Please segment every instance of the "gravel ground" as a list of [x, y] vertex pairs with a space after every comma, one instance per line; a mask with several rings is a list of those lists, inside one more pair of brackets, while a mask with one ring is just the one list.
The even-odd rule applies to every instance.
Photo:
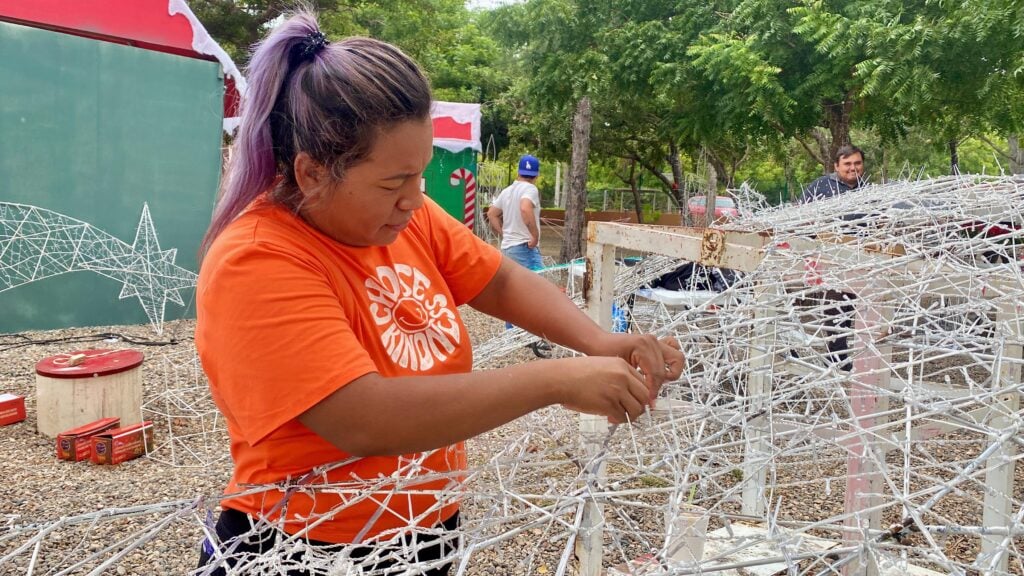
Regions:
[[[172, 427], [176, 436], [212, 429], [209, 413], [196, 420], [184, 409], [179, 418], [156, 416], [156, 443], [159, 448], [152, 458], [141, 458], [110, 467], [58, 460], [55, 455], [55, 441], [36, 432], [35, 364], [45, 357], [93, 348], [141, 350], [147, 357], [141, 368], [146, 405], [166, 393], [166, 386], [180, 386], [203, 376], [195, 374], [194, 321], [182, 320], [165, 323], [163, 335], [156, 336], [148, 325], [92, 327], [0, 335], [0, 393], [13, 393], [25, 397], [27, 420], [0, 428], [0, 477], [5, 478], [0, 516], [6, 526], [0, 537], [0, 574], [55, 573], [54, 565], [63, 568], [121, 541], [146, 540], [145, 544], [104, 568], [102, 573], [144, 575], [188, 573], [195, 565], [202, 534], [194, 503], [219, 496], [231, 473], [227, 436], [222, 432], [204, 434], [205, 444], [198, 446], [194, 438], [187, 444], [200, 455], [198, 459], [168, 454], [165, 429]], [[503, 324], [471, 310], [463, 311], [474, 343], [502, 332]], [[535, 357], [524, 349], [502, 358], [498, 364], [528, 361]], [[558, 252], [557, 236], [546, 234], [545, 255]], [[98, 566], [94, 561], [67, 573], [87, 573]], [[80, 518], [75, 525], [54, 527], [62, 518]], [[36, 548], [38, 537], [45, 528], [48, 537]], [[190, 402], [203, 396], [192, 391], [192, 397], [178, 398]], [[135, 516], [133, 506], [147, 509]], [[176, 518], [174, 510], [187, 510]]]
[[[225, 457], [208, 466], [172, 467], [144, 457], [112, 467], [58, 460], [55, 455], [55, 441], [36, 432], [35, 387], [35, 363], [51, 355], [92, 348], [141, 350], [147, 357], [142, 367], [145, 398], [159, 392], [162, 384], [161, 363], [154, 360], [163, 355], [194, 355], [192, 338], [193, 321], [169, 322], [160, 340], [177, 342], [166, 346], [142, 346], [99, 336], [97, 341], [88, 341], [93, 334], [116, 334], [139, 342], [155, 340], [149, 326], [128, 326], [57, 330], [21, 334], [21, 338], [0, 335], [0, 390], [25, 396], [27, 419], [21, 423], [0, 428], [0, 474], [7, 479], [2, 511], [9, 526], [15, 527], [0, 544], [0, 555], [11, 553], [39, 531], [31, 526], [49, 524], [63, 517], [75, 516], [112, 508], [125, 508], [179, 500], [192, 500], [220, 493], [230, 473], [230, 459]], [[183, 518], [146, 546], [109, 570], [111, 574], [183, 574], [193, 565], [199, 536], [196, 523]], [[134, 533], [165, 514], [158, 513], [133, 519], [106, 521], [93, 528], [88, 525], [61, 530], [42, 547], [37, 561], [43, 566], [58, 556], [81, 556]], [[0, 573], [25, 573], [32, 559], [31, 553], [22, 553], [0, 566]], [[217, 438], [226, 456], [226, 438]]]

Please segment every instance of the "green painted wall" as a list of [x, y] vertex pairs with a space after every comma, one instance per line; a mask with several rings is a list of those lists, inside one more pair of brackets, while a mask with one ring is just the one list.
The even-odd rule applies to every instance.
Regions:
[[[0, 22], [0, 201], [31, 204], [84, 221], [131, 245], [144, 202], [148, 202], [162, 250], [177, 248], [176, 264], [196, 272], [196, 251], [208, 223], [220, 176], [223, 83], [219, 64]], [[121, 284], [86, 271], [58, 276], [0, 292], [0, 333], [60, 327], [147, 323], [147, 319], [136, 299], [118, 300]], [[186, 308], [168, 302], [164, 319], [194, 316], [193, 292], [183, 293]]]

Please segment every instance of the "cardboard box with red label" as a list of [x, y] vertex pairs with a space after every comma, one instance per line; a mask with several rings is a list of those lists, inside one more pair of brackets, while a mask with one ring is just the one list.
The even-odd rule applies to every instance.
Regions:
[[26, 416], [24, 397], [14, 394], [4, 393], [0, 395], [0, 426], [4, 426], [25, 420]]
[[142, 456], [152, 450], [153, 444], [153, 425], [151, 421], [145, 421], [134, 425], [108, 430], [92, 436], [91, 461], [96, 464], [116, 464]]
[[119, 427], [120, 419], [116, 417], [111, 417], [98, 420], [58, 434], [56, 441], [58, 458], [63, 460], [76, 461], [86, 460], [90, 458], [92, 450], [91, 437], [101, 432]]

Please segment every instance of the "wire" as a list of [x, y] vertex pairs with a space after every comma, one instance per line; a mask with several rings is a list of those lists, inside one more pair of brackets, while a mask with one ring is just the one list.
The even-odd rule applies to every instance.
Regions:
[[103, 341], [112, 339], [138, 346], [161, 346], [176, 345], [193, 339], [190, 337], [169, 339], [160, 341], [128, 336], [123, 334], [111, 332], [98, 333], [67, 337], [34, 339], [22, 333], [0, 335], [0, 352], [3, 352], [28, 346]]

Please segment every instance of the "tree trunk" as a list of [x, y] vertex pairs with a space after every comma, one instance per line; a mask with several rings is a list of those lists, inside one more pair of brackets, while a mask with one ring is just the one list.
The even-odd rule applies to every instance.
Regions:
[[1008, 138], [1010, 161], [1009, 165], [1011, 174], [1024, 174], [1024, 150], [1020, 147], [1019, 136], [1016, 134], [1011, 134]]
[[832, 171], [838, 149], [845, 145], [851, 144], [850, 137], [850, 128], [853, 99], [852, 95], [847, 95], [843, 102], [838, 103], [827, 101], [823, 104], [827, 126], [832, 139], [829, 148], [829, 153], [824, 167], [826, 173]]
[[[673, 174], [672, 178], [667, 177], [664, 173], [661, 166], [657, 165], [638, 157], [634, 156], [633, 159], [638, 162], [643, 169], [657, 179], [668, 191], [668, 195], [679, 211], [681, 225], [687, 225], [684, 210], [688, 199], [686, 195], [685, 187], [682, 186], [683, 174], [676, 146], [670, 142], [670, 150], [674, 152], [665, 156], [665, 160], [671, 165]], [[667, 206], [666, 211], [670, 210], [672, 206]]]
[[564, 237], [559, 258], [559, 262], [569, 262], [583, 255], [583, 229], [585, 222], [586, 192], [591, 121], [590, 97], [583, 97], [578, 101], [572, 124], [572, 154], [569, 179], [569, 189], [566, 200]]
[[797, 141], [808, 153], [812, 159], [820, 164], [824, 167], [824, 173], [831, 172], [833, 166], [829, 159], [829, 149], [831, 145], [831, 136], [817, 126], [808, 132], [814, 141], [814, 149], [809, 144], [798, 138]]
[[554, 195], [553, 203], [555, 208], [561, 207], [561, 198], [562, 194], [561, 185], [561, 162], [555, 162], [555, 172]]
[[791, 202], [796, 201], [800, 193], [800, 187], [796, 179], [795, 168], [790, 156], [787, 155], [783, 160], [783, 167], [786, 190], [786, 197], [780, 197], [780, 202]]
[[727, 189], [732, 187], [732, 170], [728, 167], [724, 161], [711, 151], [706, 151], [705, 156], [710, 167], [714, 169], [716, 189], [718, 184]]
[[960, 173], [959, 167], [958, 144], [957, 139], [952, 139], [948, 141], [948, 145], [950, 157], [950, 174], [955, 175]]
[[667, 158], [672, 173], [673, 179], [671, 187], [671, 191], [679, 209], [680, 219], [680, 224], [684, 226], [688, 225], [687, 220], [687, 206], [688, 200], [685, 187], [683, 184], [683, 172], [680, 159], [678, 147], [674, 140], [669, 142], [669, 154]]
[[642, 198], [641, 198], [637, 182], [637, 164], [635, 160], [629, 160], [629, 173], [628, 182], [634, 201], [634, 206], [637, 218], [637, 222], [640, 224], [644, 224], [642, 205]]
[[708, 173], [707, 184], [707, 190], [705, 194], [705, 227], [711, 227], [715, 224], [716, 215], [715, 215], [717, 204], [717, 171], [714, 165], [708, 161], [707, 168]]

